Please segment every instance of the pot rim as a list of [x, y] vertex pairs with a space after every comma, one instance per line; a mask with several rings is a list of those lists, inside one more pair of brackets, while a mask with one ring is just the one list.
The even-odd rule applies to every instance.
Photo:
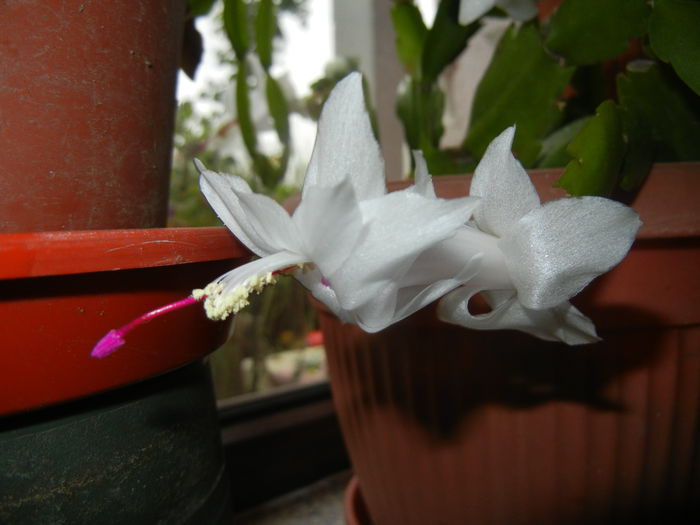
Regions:
[[166, 228], [35, 232], [8, 233], [0, 234], [0, 280], [9, 279], [63, 275], [166, 266], [209, 261], [232, 259], [251, 256], [251, 252], [224, 227], [190, 227], [186, 228]]
[[[634, 209], [639, 213], [643, 224], [637, 236], [639, 240], [691, 238], [700, 236], [700, 162], [660, 163], [654, 164], [644, 184], [630, 205]], [[549, 169], [527, 170], [543, 202], [566, 197], [564, 189], [553, 187], [563, 172], [563, 168]], [[472, 175], [450, 175], [433, 177], [437, 196], [445, 198], [468, 196]], [[396, 191], [411, 185], [414, 181], [406, 180], [395, 180], [388, 183], [388, 191]]]

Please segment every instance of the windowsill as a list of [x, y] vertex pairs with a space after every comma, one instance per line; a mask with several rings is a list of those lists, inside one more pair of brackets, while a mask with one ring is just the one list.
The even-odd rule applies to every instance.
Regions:
[[345, 471], [326, 478], [236, 516], [236, 523], [243, 525], [310, 525], [314, 524], [333, 525], [344, 525], [343, 495], [351, 476], [351, 471]]
[[[243, 516], [253, 509], [266, 508], [274, 502], [286, 501], [294, 495], [316, 487], [316, 483], [322, 483], [349, 469], [349, 462], [335, 414], [328, 384], [324, 383], [244, 398], [237, 398], [219, 403], [219, 412], [222, 429], [222, 436], [230, 482], [234, 512]], [[343, 485], [347, 485], [347, 481], [339, 484], [337, 501], [342, 502]]]

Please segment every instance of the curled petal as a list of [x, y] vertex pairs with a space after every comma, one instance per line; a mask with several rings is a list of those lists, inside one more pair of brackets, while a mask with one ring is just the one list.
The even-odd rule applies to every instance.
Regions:
[[472, 329], [484, 330], [513, 329], [528, 333], [544, 340], [557, 341], [572, 345], [593, 343], [600, 340], [596, 333], [593, 323], [570, 303], [565, 302], [552, 308], [541, 310], [526, 309], [515, 297], [515, 292], [502, 292], [486, 295], [492, 304], [493, 310], [487, 314], [472, 315], [469, 310], [468, 301], [481, 290], [465, 286], [446, 295], [439, 303], [438, 315], [441, 320]]
[[352, 73], [339, 82], [334, 88], [324, 106], [319, 123], [316, 141], [304, 182], [303, 197], [306, 197], [307, 188], [314, 186], [334, 186], [349, 176], [358, 199], [362, 200], [384, 194], [386, 190], [384, 179], [384, 163], [379, 146], [374, 136], [364, 100], [361, 74]]
[[255, 253], [262, 256], [298, 246], [299, 237], [287, 212], [278, 204], [268, 197], [253, 193], [246, 182], [237, 176], [207, 170], [200, 161], [196, 161], [197, 168], [200, 172], [200, 189], [217, 214], [236, 237]]
[[522, 165], [517, 161], [511, 152], [511, 148], [515, 132], [515, 127], [509, 127], [492, 141], [476, 169], [470, 188], [470, 196], [480, 197], [482, 201], [475, 213], [475, 220], [480, 229], [488, 233], [501, 237], [523, 216], [540, 205], [540, 201], [535, 189]]
[[550, 202], [532, 211], [515, 224], [499, 244], [518, 295], [518, 299], [526, 308], [533, 309], [551, 308], [571, 298], [585, 287], [592, 279], [609, 270], [621, 261], [627, 253], [641, 224], [637, 213], [628, 207], [614, 201], [598, 197], [564, 198]]

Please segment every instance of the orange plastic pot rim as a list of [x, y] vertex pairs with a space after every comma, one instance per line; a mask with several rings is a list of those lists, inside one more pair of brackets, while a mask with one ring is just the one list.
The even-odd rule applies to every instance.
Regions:
[[62, 275], [154, 267], [247, 257], [251, 254], [225, 227], [203, 227], [199, 228], [169, 228], [41, 232], [0, 234], [0, 279], [10, 279]]

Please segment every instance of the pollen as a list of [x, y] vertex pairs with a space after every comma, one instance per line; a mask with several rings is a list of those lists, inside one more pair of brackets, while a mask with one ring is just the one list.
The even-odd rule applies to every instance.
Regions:
[[243, 283], [236, 286], [228, 290], [223, 281], [217, 281], [209, 284], [203, 289], [198, 289], [193, 291], [192, 295], [195, 299], [200, 300], [204, 299], [204, 306], [206, 314], [212, 320], [226, 320], [230, 315], [238, 312], [249, 305], [249, 297], [251, 293], [259, 293], [268, 285], [277, 283], [277, 276], [269, 272], [265, 274], [254, 275]]

